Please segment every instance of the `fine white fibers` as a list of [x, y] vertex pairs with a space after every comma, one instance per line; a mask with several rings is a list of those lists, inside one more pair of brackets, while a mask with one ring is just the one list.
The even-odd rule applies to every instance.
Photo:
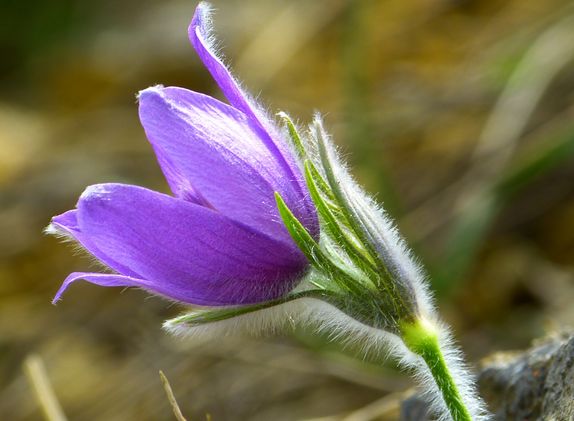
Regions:
[[[333, 174], [336, 186], [347, 202], [354, 217], [364, 229], [364, 233], [375, 247], [385, 266], [393, 273], [394, 281], [403, 285], [415, 304], [415, 317], [420, 320], [430, 320], [436, 331], [444, 358], [464, 403], [474, 420], [486, 420], [488, 416], [483, 403], [477, 396], [473, 378], [464, 364], [462, 353], [454, 346], [454, 342], [447, 328], [438, 320], [425, 273], [402, 238], [395, 225], [380, 206], [358, 186], [344, 164], [340, 160], [335, 147], [324, 129], [320, 116], [317, 114], [311, 128], [309, 149], [315, 151], [313, 160], [326, 178], [329, 166]], [[347, 338], [351, 341], [359, 341], [375, 351], [383, 349], [413, 373], [422, 391], [440, 420], [452, 419], [441, 393], [426, 363], [418, 356], [409, 351], [398, 337], [372, 329], [368, 331], [364, 326], [360, 329], [352, 329]], [[331, 326], [335, 331], [339, 330], [340, 324]], [[345, 330], [341, 329], [340, 335], [346, 335]], [[355, 322], [355, 326], [363, 326], [359, 323]]]
[[197, 13], [201, 13], [201, 20], [203, 24], [201, 25], [203, 30], [200, 34], [206, 47], [223, 63], [223, 55], [221, 51], [221, 47], [214, 33], [213, 28], [213, 15], [214, 9], [210, 3], [206, 2], [200, 2], [197, 8]]
[[[223, 336], [234, 337], [243, 335], [260, 336], [288, 332], [297, 326], [306, 328], [327, 336], [330, 340], [358, 351], [363, 358], [373, 356], [391, 358], [414, 376], [423, 395], [440, 421], [446, 421], [451, 419], [441, 394], [427, 366], [420, 356], [414, 355], [396, 335], [364, 325], [326, 302], [312, 298], [302, 298], [287, 303], [224, 320], [195, 326], [167, 321], [163, 325], [167, 331], [179, 337], [202, 341], [217, 339]], [[455, 346], [451, 335], [442, 323], [433, 321], [445, 359], [465, 404], [474, 420], [481, 421], [489, 419], [483, 403], [477, 396], [472, 376], [463, 362], [461, 353]]]
[[[200, 25], [195, 30], [200, 42], [202, 42], [208, 52], [227, 69], [226, 60], [221, 43], [217, 38], [214, 30], [213, 19], [214, 9], [210, 3], [201, 1], [197, 8], [197, 13], [200, 13]], [[251, 95], [246, 92], [243, 88], [243, 83], [230, 73], [229, 74], [230, 81], [235, 84], [250, 107], [258, 119], [267, 126], [267, 130], [274, 125], [269, 117], [264, 107]]]
[[298, 326], [312, 329], [318, 333], [327, 335], [329, 339], [345, 346], [359, 347], [361, 354], [365, 357], [369, 355], [384, 355], [393, 356], [397, 354], [392, 350], [397, 347], [402, 348], [403, 353], [410, 353], [399, 338], [389, 333], [362, 324], [326, 302], [312, 298], [302, 298], [261, 310], [220, 321], [192, 326], [167, 320], [163, 327], [169, 332], [178, 336], [200, 340], [216, 339], [222, 336], [235, 336], [239, 335], [264, 336], [287, 332]]
[[[385, 260], [384, 264], [395, 273], [397, 277], [396, 281], [401, 283], [412, 291], [417, 308], [420, 315], [433, 318], [436, 312], [432, 303], [432, 295], [429, 290], [424, 272], [401, 236], [392, 220], [387, 216], [385, 211], [367, 194], [361, 189], [350, 174], [344, 163], [338, 157], [339, 155], [329, 136], [324, 129], [320, 115], [316, 114], [311, 130], [310, 149], [317, 150], [319, 142], [323, 144], [326, 150], [327, 157], [339, 187], [353, 208], [357, 217], [373, 236], [372, 241], [378, 246], [380, 253]], [[322, 160], [317, 151], [313, 159], [319, 168], [323, 169]]]
[[56, 237], [65, 241], [72, 241], [74, 240], [69, 233], [63, 230], [56, 225], [52, 223], [50, 223], [44, 230], [44, 234], [48, 235], [52, 235]]
[[[337, 188], [348, 205], [348, 210], [359, 225], [367, 239], [384, 265], [392, 273], [393, 281], [403, 286], [400, 290], [409, 295], [409, 299], [413, 304], [409, 320], [428, 321], [426, 333], [436, 334], [444, 359], [464, 405], [474, 420], [485, 420], [489, 419], [483, 403], [477, 396], [473, 378], [463, 361], [462, 353], [458, 350], [448, 329], [439, 321], [423, 270], [414, 257], [391, 220], [379, 205], [358, 186], [343, 163], [339, 159], [336, 151], [317, 116], [311, 129], [311, 134], [307, 140], [307, 153], [325, 178], [329, 178], [327, 165], [333, 173], [330, 182], [333, 189]], [[444, 421], [452, 419], [435, 379], [422, 357], [411, 352], [399, 336], [364, 324], [352, 318], [352, 303], [350, 316], [341, 310], [328, 303], [314, 298], [303, 298], [220, 321], [196, 325], [183, 323], [180, 318], [165, 322], [164, 328], [175, 335], [207, 340], [224, 336], [273, 334], [301, 326], [325, 335], [331, 340], [357, 351], [365, 358], [372, 356], [392, 358], [415, 377], [422, 393], [438, 420]], [[322, 234], [320, 244], [333, 260], [355, 278], [360, 280], [364, 275], [334, 239]], [[395, 332], [401, 329], [400, 321], [396, 321]]]

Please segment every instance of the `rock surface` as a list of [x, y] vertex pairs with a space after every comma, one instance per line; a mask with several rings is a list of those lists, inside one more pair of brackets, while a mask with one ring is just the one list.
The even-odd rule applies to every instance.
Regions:
[[[574, 420], [574, 335], [561, 334], [536, 343], [529, 350], [522, 352], [501, 352], [488, 357], [482, 361], [478, 378], [479, 393], [487, 403], [495, 421], [511, 420], [532, 421], [537, 420], [570, 421]], [[401, 410], [401, 421], [429, 421], [433, 419], [426, 411], [426, 404], [416, 395], [404, 400]]]

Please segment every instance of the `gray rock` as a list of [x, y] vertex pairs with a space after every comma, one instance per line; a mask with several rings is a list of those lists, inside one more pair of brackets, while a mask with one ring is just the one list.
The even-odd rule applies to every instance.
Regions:
[[544, 396], [541, 415], [550, 420], [574, 420], [574, 335], [570, 339], [559, 348], [548, 371], [545, 382]]
[[401, 406], [400, 421], [431, 421], [432, 419], [427, 410], [427, 406], [426, 402], [421, 399], [418, 395], [413, 395], [404, 400]]

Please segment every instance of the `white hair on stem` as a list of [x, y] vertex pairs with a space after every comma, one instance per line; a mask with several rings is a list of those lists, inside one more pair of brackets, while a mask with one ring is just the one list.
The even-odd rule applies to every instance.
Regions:
[[[411, 373], [416, 380], [423, 396], [429, 402], [431, 412], [441, 421], [452, 419], [442, 394], [430, 369], [422, 357], [410, 351], [401, 338], [395, 334], [363, 324], [333, 305], [315, 298], [301, 298], [292, 301], [222, 320], [203, 324], [191, 325], [179, 319], [165, 322], [164, 328], [177, 336], [191, 337], [195, 340], [207, 340], [225, 336], [274, 334], [300, 326], [308, 328], [318, 333], [325, 334], [330, 340], [355, 349], [365, 358], [374, 355], [393, 359], [402, 367]], [[307, 140], [311, 158], [325, 177], [325, 169], [322, 164], [317, 142], [322, 141], [337, 184], [352, 210], [372, 242], [378, 246], [377, 251], [384, 264], [391, 268], [396, 282], [403, 283], [415, 304], [413, 319], [422, 323], [429, 334], [436, 334], [440, 350], [462, 401], [474, 421], [488, 420], [488, 416], [483, 403], [477, 396], [474, 380], [463, 360], [462, 354], [455, 345], [452, 335], [438, 317], [424, 272], [400, 235], [395, 225], [380, 206], [358, 186], [343, 163], [339, 159], [335, 147], [324, 130], [320, 117], [316, 116], [313, 127], [315, 131]], [[358, 270], [332, 239], [322, 237], [320, 244], [351, 268]]]
[[[366, 227], [368, 232], [376, 236], [373, 240], [379, 246], [378, 250], [386, 265], [390, 266], [397, 279], [413, 294], [413, 299], [416, 305], [416, 319], [428, 321], [432, 329], [436, 332], [440, 348], [447, 366], [450, 371], [461, 397], [473, 420], [487, 420], [488, 416], [483, 402], [477, 396], [474, 379], [464, 362], [462, 352], [455, 346], [453, 338], [447, 327], [438, 318], [424, 270], [401, 236], [396, 226], [381, 206], [358, 186], [345, 165], [339, 158], [339, 154], [323, 126], [321, 117], [317, 112], [306, 144], [311, 159], [326, 177], [320, 153], [320, 141], [323, 146], [339, 189], [348, 201], [357, 219]], [[451, 417], [442, 395], [430, 370], [423, 359], [409, 350], [398, 336], [366, 326], [328, 305], [331, 312], [338, 311], [338, 317], [327, 318], [314, 316], [310, 319], [319, 330], [328, 330], [334, 339], [341, 339], [345, 343], [360, 343], [365, 355], [371, 352], [383, 353], [396, 359], [400, 365], [412, 372], [432, 410], [442, 420], [449, 420]]]
[[[340, 344], [344, 347], [354, 347], [364, 359], [371, 355], [392, 359], [413, 375], [425, 400], [429, 403], [431, 412], [437, 416], [437, 421], [449, 421], [451, 417], [429, 368], [421, 357], [410, 351], [397, 335], [362, 324], [328, 303], [314, 298], [302, 298], [293, 301], [223, 320], [209, 323], [192, 326], [167, 320], [163, 326], [169, 333], [179, 337], [202, 341], [207, 341], [223, 337], [252, 336], [263, 336], [287, 332], [298, 326], [303, 327], [327, 336], [332, 341]], [[477, 397], [473, 379], [462, 359], [462, 354], [456, 347], [450, 333], [440, 321], [432, 321], [433, 325], [437, 330], [440, 346], [446, 361], [464, 402], [474, 421], [484, 421], [488, 419], [483, 402]]]

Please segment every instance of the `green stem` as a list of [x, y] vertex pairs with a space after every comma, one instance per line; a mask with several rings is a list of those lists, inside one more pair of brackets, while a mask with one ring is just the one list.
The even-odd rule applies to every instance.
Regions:
[[403, 340], [408, 348], [417, 355], [421, 356], [427, 365], [441, 393], [445, 403], [452, 417], [453, 421], [472, 421], [471, 416], [463, 401], [457, 386], [444, 358], [438, 339], [437, 329], [430, 322], [423, 319], [419, 319], [412, 323], [406, 324], [402, 326], [402, 332]]

